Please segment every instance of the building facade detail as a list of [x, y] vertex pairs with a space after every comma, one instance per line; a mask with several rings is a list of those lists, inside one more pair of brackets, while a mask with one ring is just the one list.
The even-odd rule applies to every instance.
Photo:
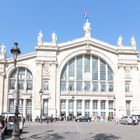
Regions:
[[[87, 20], [83, 27], [84, 31], [84, 36], [80, 38], [71, 41], [59, 43], [57, 40], [57, 36], [55, 32], [52, 33], [52, 38], [51, 42], [47, 42], [43, 41], [43, 33], [40, 31], [37, 38], [37, 44], [35, 48], [36, 53], [19, 56], [20, 61], [17, 61], [17, 69], [15, 71], [13, 60], [10, 58], [6, 58], [6, 47], [1, 45], [0, 60], [0, 113], [5, 112], [13, 112], [15, 105], [15, 99], [14, 95], [17, 76], [19, 77], [19, 91], [20, 96], [19, 105], [19, 110], [28, 120], [32, 119], [34, 121], [36, 117], [45, 116], [66, 116], [71, 115], [78, 116], [76, 115], [97, 116], [102, 116], [104, 119], [110, 115], [114, 117], [120, 117], [123, 115], [136, 114], [140, 114], [140, 67], [140, 59], [137, 51], [135, 38], [132, 36], [129, 47], [123, 44], [123, 40], [120, 35], [116, 45], [112, 45], [92, 37], [91, 34], [91, 23]], [[19, 75], [16, 74], [18, 69], [18, 71]]]

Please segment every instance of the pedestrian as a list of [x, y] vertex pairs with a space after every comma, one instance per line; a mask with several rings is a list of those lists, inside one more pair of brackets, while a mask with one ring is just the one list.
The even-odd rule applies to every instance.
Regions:
[[0, 140], [4, 140], [4, 131], [6, 128], [6, 123], [1, 114], [0, 116]]

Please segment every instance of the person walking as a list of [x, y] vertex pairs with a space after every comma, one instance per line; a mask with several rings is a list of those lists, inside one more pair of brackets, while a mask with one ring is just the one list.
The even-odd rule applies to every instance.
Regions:
[[6, 127], [6, 123], [1, 114], [0, 116], [0, 140], [4, 140], [4, 131]]

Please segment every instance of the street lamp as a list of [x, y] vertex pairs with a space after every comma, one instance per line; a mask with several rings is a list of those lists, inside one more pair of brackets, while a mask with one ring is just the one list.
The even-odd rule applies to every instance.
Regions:
[[114, 103], [114, 116], [116, 116], [116, 110], [115, 103], [116, 97], [115, 96], [113, 97]]
[[43, 90], [41, 88], [39, 92], [40, 96], [40, 123], [42, 123], [42, 98]]
[[19, 80], [19, 76], [18, 78], [19, 72], [16, 66], [17, 62], [17, 58], [18, 56], [21, 52], [19, 48], [18, 47], [18, 43], [14, 43], [14, 47], [10, 50], [11, 52], [12, 55], [13, 53], [14, 65], [14, 66], [17, 71], [15, 72], [17, 72], [16, 85], [15, 100], [16, 104], [15, 105], [15, 117], [13, 119], [14, 124], [13, 125], [12, 140], [20, 140], [20, 136], [19, 125], [19, 120], [18, 116], [19, 112], [19, 84], [18, 86], [19, 82], [18, 84]]
[[74, 100], [75, 98], [73, 94], [72, 99], [72, 119], [74, 119]]

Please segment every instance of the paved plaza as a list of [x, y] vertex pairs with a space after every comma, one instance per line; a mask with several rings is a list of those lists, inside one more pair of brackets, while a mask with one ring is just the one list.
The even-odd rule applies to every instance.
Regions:
[[[22, 138], [22, 140], [139, 140], [140, 138], [140, 125], [132, 126], [134, 125], [128, 125], [116, 124], [109, 122], [110, 123], [100, 122], [69, 122], [63, 121], [65, 122], [55, 122], [47, 124], [48, 123], [41, 123], [43, 124], [37, 123], [25, 123], [25, 127], [23, 132], [21, 136]], [[10, 140], [10, 136], [6, 136], [6, 140]]]

